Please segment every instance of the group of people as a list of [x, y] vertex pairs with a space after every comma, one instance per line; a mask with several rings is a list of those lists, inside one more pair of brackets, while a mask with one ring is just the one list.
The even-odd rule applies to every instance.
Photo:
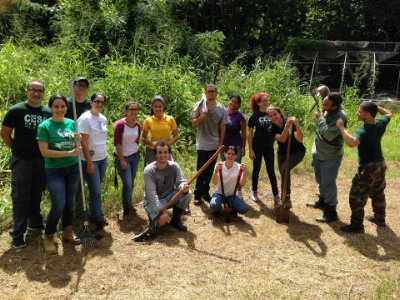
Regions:
[[[29, 82], [26, 91], [27, 100], [11, 107], [2, 121], [1, 136], [5, 144], [12, 150], [11, 165], [11, 191], [14, 224], [10, 234], [13, 239], [13, 247], [18, 249], [26, 246], [24, 234], [45, 231], [44, 246], [46, 254], [58, 253], [54, 238], [60, 218], [61, 239], [66, 242], [79, 243], [72, 229], [75, 200], [84, 178], [88, 186], [91, 218], [96, 227], [96, 235], [102, 236], [107, 223], [102, 210], [102, 184], [108, 164], [107, 141], [107, 118], [102, 114], [107, 98], [101, 93], [95, 93], [88, 99], [89, 82], [84, 76], [74, 79], [72, 96], [68, 98], [58, 94], [51, 96], [47, 108], [42, 104], [45, 88], [43, 82], [35, 80]], [[270, 96], [264, 92], [255, 93], [249, 100], [252, 113], [246, 126], [246, 117], [240, 112], [241, 98], [238, 94], [230, 96], [227, 108], [217, 101], [218, 90], [214, 84], [208, 84], [205, 89], [202, 99], [195, 104], [191, 115], [192, 125], [197, 127], [196, 143], [198, 172], [194, 192], [193, 205], [201, 205], [203, 199], [209, 203], [214, 216], [218, 216], [225, 205], [230, 208], [232, 215], [245, 214], [249, 208], [244, 200], [242, 191], [246, 181], [246, 167], [242, 160], [246, 153], [246, 141], [249, 147], [248, 154], [253, 163], [252, 173], [251, 200], [259, 202], [258, 183], [263, 157], [266, 166], [275, 205], [291, 208], [290, 171], [303, 160], [306, 152], [301, 128], [296, 117], [286, 117], [280, 107], [270, 105]], [[372, 198], [373, 216], [367, 216], [368, 220], [380, 226], [385, 226], [385, 174], [386, 168], [381, 147], [381, 139], [392, 116], [389, 111], [368, 100], [360, 104], [357, 118], [364, 123], [352, 136], [346, 129], [347, 118], [341, 106], [343, 100], [340, 94], [332, 92], [322, 84], [317, 90], [316, 97], [320, 96], [322, 100], [322, 111], [316, 111], [316, 131], [312, 151], [312, 161], [318, 188], [318, 200], [306, 205], [323, 210], [323, 215], [316, 220], [322, 222], [332, 222], [338, 220], [336, 209], [338, 203], [336, 180], [343, 155], [344, 142], [351, 147], [358, 146], [359, 166], [350, 191], [351, 224], [340, 228], [345, 232], [354, 233], [364, 232], [364, 210], [368, 197]], [[145, 167], [144, 171], [145, 189], [143, 205], [151, 221], [160, 227], [168, 223], [182, 231], [188, 230], [181, 220], [182, 214], [190, 214], [189, 206], [192, 196], [188, 182], [178, 164], [173, 161], [171, 146], [179, 140], [178, 128], [175, 119], [165, 113], [166, 105], [164, 99], [157, 95], [151, 100], [151, 116], [147, 118], [142, 127], [137, 118], [140, 104], [130, 100], [125, 106], [124, 116], [114, 124], [114, 164], [122, 181], [122, 205], [124, 216], [134, 213], [132, 196], [140, 158], [139, 146], [141, 141], [145, 144]], [[51, 208], [45, 225], [41, 214], [40, 203], [46, 184], [51, 198]], [[282, 180], [280, 195], [274, 166], [275, 160], [274, 145], [275, 139], [278, 144], [277, 159]], [[216, 163], [215, 154], [225, 144], [220, 163]], [[168, 207], [173, 207], [172, 219], [167, 212]], [[211, 181], [217, 187], [210, 195]], [[377, 112], [382, 116], [375, 119]]]

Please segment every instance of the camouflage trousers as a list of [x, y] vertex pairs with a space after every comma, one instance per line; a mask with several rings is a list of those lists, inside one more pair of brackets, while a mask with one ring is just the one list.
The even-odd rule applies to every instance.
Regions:
[[362, 226], [364, 218], [364, 208], [369, 197], [372, 201], [372, 206], [375, 218], [380, 221], [384, 221], [385, 217], [386, 201], [384, 192], [386, 185], [385, 175], [387, 167], [384, 161], [380, 162], [376, 162], [366, 163], [359, 166], [357, 174], [353, 178], [349, 196], [349, 203], [352, 211], [351, 220], [351, 224], [357, 226]]

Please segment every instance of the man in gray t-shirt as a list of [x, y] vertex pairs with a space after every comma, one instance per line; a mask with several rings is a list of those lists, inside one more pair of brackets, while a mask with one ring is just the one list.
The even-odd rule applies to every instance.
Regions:
[[[188, 206], [192, 195], [186, 180], [181, 169], [177, 163], [169, 160], [171, 150], [171, 146], [165, 141], [161, 140], [156, 143], [155, 148], [156, 161], [149, 164], [144, 168], [145, 195], [143, 201], [143, 205], [153, 223], [154, 219], [158, 228], [169, 222], [174, 227], [181, 231], [187, 231], [187, 227], [181, 223], [181, 216], [183, 212]], [[163, 207], [177, 194], [180, 189], [182, 193], [171, 206], [173, 207], [173, 214], [171, 219], [166, 211], [155, 220], [162, 210]]]
[[[192, 112], [192, 125], [198, 126], [198, 129], [196, 137], [197, 161], [197, 170], [199, 170], [213, 155], [216, 151], [223, 143], [225, 135], [225, 126], [228, 122], [228, 117], [225, 108], [215, 100], [218, 94], [216, 86], [212, 84], [208, 84], [205, 89], [205, 93], [200, 101], [195, 104], [195, 107]], [[211, 198], [209, 194], [211, 180], [216, 161], [216, 158], [204, 171], [197, 179], [194, 194], [194, 205], [201, 205], [201, 197], [202, 197], [209, 202]]]

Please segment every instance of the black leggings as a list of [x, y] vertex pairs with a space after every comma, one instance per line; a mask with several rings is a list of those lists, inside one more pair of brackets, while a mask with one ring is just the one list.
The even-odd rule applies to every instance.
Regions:
[[278, 185], [277, 184], [277, 180], [274, 168], [274, 162], [275, 156], [273, 147], [261, 147], [253, 146], [253, 150], [255, 154], [255, 160], [253, 161], [252, 182], [252, 191], [257, 191], [258, 189], [259, 174], [261, 169], [262, 157], [264, 157], [266, 167], [268, 176], [270, 181], [272, 191], [274, 196], [279, 195]]

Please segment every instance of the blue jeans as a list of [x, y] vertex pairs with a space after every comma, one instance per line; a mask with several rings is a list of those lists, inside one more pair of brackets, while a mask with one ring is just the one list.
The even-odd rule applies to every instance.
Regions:
[[324, 203], [330, 206], [335, 206], [338, 204], [336, 179], [338, 174], [338, 171], [342, 161], [342, 155], [334, 159], [326, 160], [318, 160], [313, 154], [313, 165], [315, 176], [316, 181], [319, 186], [319, 195], [324, 198]]
[[67, 227], [72, 225], [73, 220], [75, 195], [76, 195], [80, 182], [79, 164], [75, 164], [65, 168], [50, 169], [52, 168], [46, 169], [47, 185], [51, 200], [51, 207], [46, 224], [45, 235], [54, 234], [57, 230], [57, 225], [61, 216], [62, 218], [62, 231]]
[[97, 161], [93, 161], [94, 169], [94, 174], [87, 174], [87, 162], [82, 159], [82, 165], [84, 178], [88, 185], [90, 196], [90, 201], [89, 199], [91, 216], [95, 221], [104, 220], [102, 209], [101, 197], [102, 191], [101, 185], [105, 175], [107, 167], [108, 161], [107, 156], [105, 159]]
[[124, 157], [125, 161], [127, 164], [127, 170], [122, 170], [121, 166], [120, 161], [117, 156], [114, 159], [114, 164], [122, 181], [123, 186], [122, 191], [122, 202], [123, 208], [128, 209], [132, 206], [132, 194], [134, 187], [134, 183], [140, 159], [140, 155], [136, 154], [135, 156], [129, 157]]
[[28, 225], [33, 228], [43, 228], [43, 220], [41, 214], [41, 210], [40, 206], [43, 192], [46, 186], [46, 176], [43, 158], [29, 159], [22, 159], [12, 156], [10, 161], [11, 171], [11, 192], [13, 212], [13, 229], [9, 232], [14, 241], [22, 241]]
[[[247, 213], [249, 209], [248, 205], [240, 198], [236, 195], [231, 195], [233, 196], [226, 196], [226, 201], [231, 204], [231, 208], [232, 206], [238, 213], [243, 214]], [[223, 198], [221, 194], [215, 193], [214, 193], [210, 202], [210, 207], [213, 211], [217, 211], [221, 210], [223, 203]], [[232, 204], [232, 200], [233, 198], [233, 202]]]
[[261, 169], [262, 159], [264, 157], [266, 167], [268, 176], [270, 181], [272, 192], [274, 196], [279, 195], [277, 180], [274, 168], [274, 164], [275, 156], [273, 147], [261, 147], [253, 146], [253, 150], [255, 154], [256, 158], [253, 162], [252, 181], [252, 191], [257, 191], [258, 189], [259, 174]]
[[[181, 194], [176, 200], [170, 207], [177, 207], [182, 209], [183, 210], [188, 207], [192, 197], [192, 193], [189, 191], [187, 195]], [[152, 221], [157, 217], [158, 213], [155, 212], [151, 204], [149, 203], [144, 207], [149, 216]], [[166, 197], [158, 200], [161, 202], [162, 206], [164, 206], [177, 194], [178, 190], [174, 189]]]

